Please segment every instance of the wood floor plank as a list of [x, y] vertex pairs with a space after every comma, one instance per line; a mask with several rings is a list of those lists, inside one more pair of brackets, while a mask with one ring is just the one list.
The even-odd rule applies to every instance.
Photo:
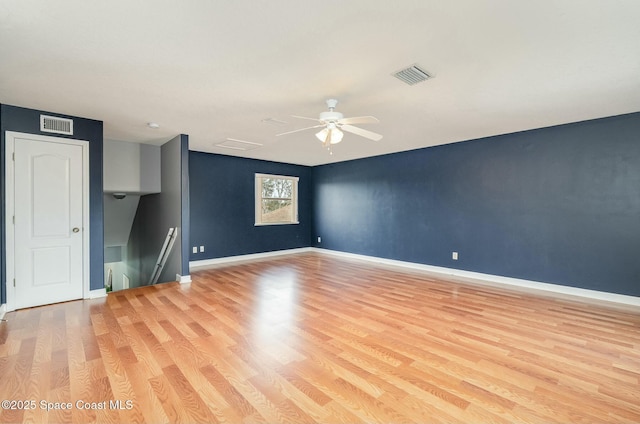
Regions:
[[[8, 313], [0, 326], [0, 398], [14, 400], [31, 399], [72, 404], [72, 408], [1, 409], [0, 422], [102, 423], [137, 422], [290, 423], [417, 422], [640, 423], [640, 312], [638, 308], [473, 284], [463, 280], [312, 253], [301, 253], [293, 256], [235, 264], [194, 272], [190, 284], [169, 283], [112, 293], [107, 298], [64, 303]], [[79, 408], [76, 401], [92, 404], [103, 408]]]
[[159, 400], [164, 412], [168, 419], [168, 422], [175, 423], [187, 423], [193, 421], [183, 406], [179, 395], [175, 391], [175, 390], [165, 374], [163, 374], [158, 376], [150, 378], [148, 381], [153, 391]]

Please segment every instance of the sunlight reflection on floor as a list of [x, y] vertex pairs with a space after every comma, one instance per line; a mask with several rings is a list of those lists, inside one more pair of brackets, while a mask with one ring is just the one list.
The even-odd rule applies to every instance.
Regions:
[[256, 331], [256, 336], [263, 336], [274, 337], [274, 332], [278, 332], [280, 327], [287, 327], [295, 317], [294, 311], [297, 303], [298, 287], [298, 275], [294, 270], [288, 269], [275, 269], [270, 269], [270, 271], [259, 277], [256, 283], [259, 288], [259, 296], [257, 300], [257, 322], [255, 323]]
[[299, 319], [298, 314], [299, 308], [298, 301], [300, 279], [296, 271], [284, 268], [280, 269], [276, 268], [269, 270], [258, 278], [255, 283], [258, 288], [258, 296], [256, 300], [256, 318], [252, 327], [252, 338], [258, 348], [264, 353], [283, 364], [304, 359], [304, 356], [295, 350], [300, 338], [291, 330], [297, 328], [295, 320]]

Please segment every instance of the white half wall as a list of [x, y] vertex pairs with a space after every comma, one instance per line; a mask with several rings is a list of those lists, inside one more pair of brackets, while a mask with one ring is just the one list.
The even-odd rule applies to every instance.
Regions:
[[160, 146], [109, 140], [104, 140], [103, 167], [103, 192], [112, 193], [116, 192], [144, 194], [161, 192], [161, 150]]

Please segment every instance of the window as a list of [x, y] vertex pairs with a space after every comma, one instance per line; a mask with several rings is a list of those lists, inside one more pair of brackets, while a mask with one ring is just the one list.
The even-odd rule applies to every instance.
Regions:
[[255, 174], [255, 225], [298, 224], [298, 210], [297, 195], [298, 177], [262, 174]]

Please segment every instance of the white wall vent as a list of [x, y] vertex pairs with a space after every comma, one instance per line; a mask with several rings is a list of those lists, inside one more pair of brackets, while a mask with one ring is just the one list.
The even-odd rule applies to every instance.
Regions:
[[40, 115], [40, 131], [50, 133], [62, 134], [69, 135], [73, 135], [73, 120], [71, 119], [50, 116], [44, 115]]
[[407, 68], [401, 70], [393, 74], [392, 75], [409, 85], [413, 85], [426, 80], [432, 78], [432, 76], [424, 70], [419, 67], [419, 66], [415, 64]]

